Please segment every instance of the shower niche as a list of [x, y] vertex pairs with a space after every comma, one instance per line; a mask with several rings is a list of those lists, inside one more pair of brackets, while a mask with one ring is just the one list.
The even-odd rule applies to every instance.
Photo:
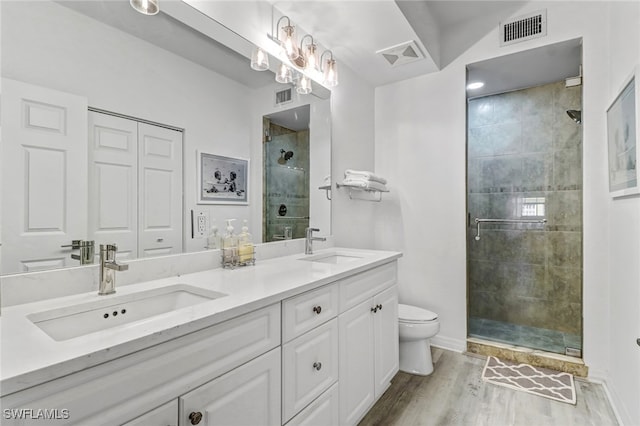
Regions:
[[263, 242], [269, 242], [287, 239], [304, 238], [305, 230], [309, 225], [310, 213], [310, 156], [311, 152], [310, 139], [310, 105], [304, 105], [299, 107], [263, 116], [263, 190]]

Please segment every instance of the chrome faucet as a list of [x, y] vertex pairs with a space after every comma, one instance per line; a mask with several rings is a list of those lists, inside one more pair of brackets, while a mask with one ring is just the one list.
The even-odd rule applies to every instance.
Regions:
[[93, 264], [94, 262], [94, 246], [95, 244], [93, 240], [72, 240], [72, 243], [69, 245], [62, 245], [61, 247], [65, 248], [69, 247], [74, 250], [79, 249], [79, 254], [71, 254], [72, 259], [80, 261], [80, 265]]
[[312, 246], [313, 241], [326, 241], [326, 237], [313, 237], [313, 232], [319, 232], [319, 229], [315, 228], [306, 228], [305, 250], [305, 254], [309, 255], [314, 253], [313, 252], [313, 244]]
[[117, 251], [117, 246], [114, 244], [101, 245], [100, 246], [100, 274], [99, 295], [106, 295], [115, 293], [115, 271], [127, 271], [129, 266], [126, 264], [118, 264], [115, 259], [115, 255]]

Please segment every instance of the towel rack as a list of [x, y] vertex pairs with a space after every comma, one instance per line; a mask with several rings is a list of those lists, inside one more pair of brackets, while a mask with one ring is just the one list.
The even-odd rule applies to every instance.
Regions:
[[276, 216], [273, 218], [278, 219], [302, 219], [306, 220], [311, 218], [308, 216], [292, 217], [294, 216]]
[[323, 185], [324, 186], [320, 186], [318, 189], [327, 191], [326, 192], [326, 197], [330, 202], [332, 198], [330, 194], [331, 194], [332, 186], [330, 185]]
[[474, 240], [480, 240], [480, 227], [481, 223], [526, 223], [543, 224], [548, 221], [545, 219], [499, 219], [475, 218], [475, 222], [477, 226], [477, 232]]
[[[390, 192], [388, 191], [381, 191], [377, 189], [362, 188], [355, 186], [341, 184], [336, 182], [336, 188], [338, 189], [342, 187], [349, 189], [349, 199], [355, 199], [368, 201], [381, 202], [382, 198], [382, 192]], [[354, 194], [362, 194], [365, 193], [370, 194], [374, 197], [366, 197], [354, 196]], [[375, 196], [376, 192], [378, 195], [377, 199]], [[354, 193], [353, 191], [357, 191]]]

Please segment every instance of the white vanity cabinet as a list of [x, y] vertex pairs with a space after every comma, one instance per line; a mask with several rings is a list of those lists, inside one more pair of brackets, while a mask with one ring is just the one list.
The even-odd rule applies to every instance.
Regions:
[[253, 425], [276, 426], [281, 425], [281, 414], [280, 407], [281, 389], [280, 385], [281, 375], [281, 353], [279, 347], [206, 384], [180, 397], [180, 426], [195, 425], [211, 426], [216, 425], [235, 426]]
[[379, 398], [389, 385], [399, 366], [397, 310], [396, 264], [393, 262], [344, 280], [340, 284], [342, 309], [338, 319], [339, 329], [339, 359], [340, 379], [339, 383], [340, 401], [340, 425], [354, 425], [364, 416], [374, 402]]
[[[283, 301], [283, 330], [282, 363], [283, 367], [282, 402], [283, 422], [287, 422], [325, 392], [338, 381], [338, 325], [337, 321], [339, 284], [330, 284]], [[331, 406], [332, 399], [330, 397], [325, 404], [318, 405], [320, 410], [338, 411], [335, 403]], [[308, 412], [306, 417], [313, 418], [321, 414]]]
[[123, 424], [122, 426], [149, 426], [153, 425], [164, 426], [178, 426], [178, 400], [176, 399], [164, 404], [149, 412], [143, 415]]
[[[280, 392], [279, 366], [280, 356], [279, 346], [281, 342], [280, 303], [272, 305], [163, 343], [63, 377], [2, 397], [1, 401], [2, 407], [17, 409], [26, 408], [68, 409], [69, 419], [57, 420], [56, 424], [118, 425], [137, 419], [141, 414], [174, 400], [197, 387], [209, 382], [277, 347], [278, 408]], [[24, 422], [3, 419], [2, 425], [21, 424], [42, 424], [42, 419]], [[254, 405], [254, 397], [242, 401], [248, 410]], [[239, 410], [241, 406], [239, 396], [235, 401], [235, 405]], [[222, 393], [228, 393], [230, 389], [224, 388]], [[181, 418], [180, 425], [187, 424]], [[157, 423], [143, 422], [151, 426]]]

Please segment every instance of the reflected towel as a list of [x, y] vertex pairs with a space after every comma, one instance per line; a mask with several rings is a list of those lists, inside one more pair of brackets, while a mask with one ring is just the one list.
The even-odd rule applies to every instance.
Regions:
[[359, 179], [354, 179], [346, 178], [342, 183], [343, 186], [372, 190], [383, 192], [389, 192], [386, 186], [380, 182], [367, 180], [358, 178]]
[[369, 171], [362, 171], [347, 169], [345, 172], [345, 179], [354, 178], [360, 178], [364, 180], [374, 181], [383, 184], [383, 185], [387, 183], [386, 179], [373, 173]]

